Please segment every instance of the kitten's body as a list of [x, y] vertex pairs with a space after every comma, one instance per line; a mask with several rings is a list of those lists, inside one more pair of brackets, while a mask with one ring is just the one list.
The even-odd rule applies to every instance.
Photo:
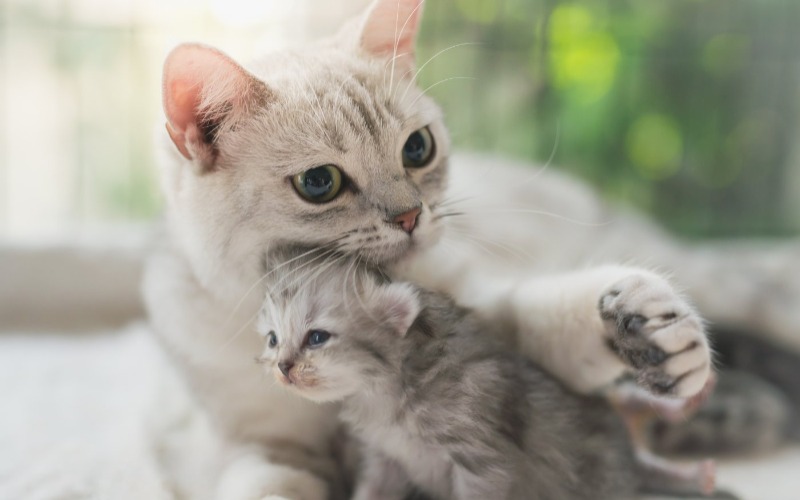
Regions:
[[[316, 402], [342, 401], [341, 416], [366, 449], [355, 498], [359, 500], [401, 500], [417, 489], [437, 499], [620, 499], [637, 497], [640, 490], [700, 494], [713, 492], [713, 465], [707, 462], [677, 466], [636, 450], [622, 419], [605, 398], [576, 395], [521, 355], [512, 353], [491, 337], [510, 337], [494, 332], [500, 326], [486, 324], [445, 295], [399, 283], [382, 283], [379, 275], [347, 263], [328, 267], [324, 274], [301, 273], [302, 279], [286, 288], [283, 277], [268, 291], [259, 330], [267, 340], [261, 359], [283, 385]], [[286, 264], [281, 269], [292, 277], [296, 270]], [[650, 404], [629, 399], [631, 408]]]

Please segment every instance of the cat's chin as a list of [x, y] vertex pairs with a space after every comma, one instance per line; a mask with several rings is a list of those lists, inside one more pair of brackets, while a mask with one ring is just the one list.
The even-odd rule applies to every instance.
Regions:
[[314, 387], [304, 387], [296, 385], [288, 387], [291, 391], [306, 399], [319, 404], [334, 403], [339, 402], [346, 398], [348, 394], [342, 393], [344, 392]]
[[362, 257], [376, 265], [388, 267], [401, 266], [405, 263], [412, 261], [419, 253], [433, 246], [440, 238], [440, 231], [434, 230], [429, 230], [397, 243], [393, 245], [384, 247], [377, 249], [372, 249], [362, 253]]

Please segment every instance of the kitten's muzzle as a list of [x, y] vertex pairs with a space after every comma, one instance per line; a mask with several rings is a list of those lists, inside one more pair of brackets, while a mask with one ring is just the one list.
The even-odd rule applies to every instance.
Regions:
[[421, 212], [421, 207], [417, 206], [412, 209], [391, 217], [391, 221], [399, 225], [406, 233], [411, 234], [416, 226], [418, 218]]
[[291, 370], [295, 364], [293, 361], [283, 361], [278, 363], [278, 367], [281, 373], [290, 381], [292, 380], [289, 375]]

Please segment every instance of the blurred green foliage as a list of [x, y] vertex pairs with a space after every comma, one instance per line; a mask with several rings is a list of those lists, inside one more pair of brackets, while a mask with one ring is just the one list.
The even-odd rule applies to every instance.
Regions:
[[452, 76], [474, 76], [478, 81], [453, 80], [430, 89], [445, 110], [455, 143], [461, 147], [499, 151], [542, 162], [552, 155], [554, 168], [566, 168], [598, 186], [610, 197], [633, 204], [652, 213], [677, 232], [692, 237], [795, 234], [799, 231], [800, 165], [800, 2], [793, 0], [600, 1], [460, 0], [428, 2], [420, 46], [420, 62], [451, 45], [471, 41], [479, 44], [455, 47], [436, 57], [420, 75], [423, 88]]

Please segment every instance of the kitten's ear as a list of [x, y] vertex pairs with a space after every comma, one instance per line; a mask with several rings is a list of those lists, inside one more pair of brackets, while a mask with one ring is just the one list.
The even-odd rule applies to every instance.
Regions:
[[202, 172], [213, 168], [217, 155], [216, 140], [224, 125], [230, 126], [254, 108], [267, 102], [271, 93], [265, 85], [226, 55], [215, 49], [197, 44], [183, 44], [174, 49], [167, 57], [164, 65], [163, 80], [163, 106], [168, 120], [167, 130], [176, 147], [183, 156], [196, 162]]
[[390, 59], [396, 57], [396, 64], [402, 67], [413, 68], [415, 59], [414, 55], [416, 38], [421, 19], [423, 0], [375, 0], [369, 9], [362, 23], [360, 34], [360, 46], [369, 54]]
[[380, 287], [375, 290], [377, 307], [376, 311], [380, 318], [396, 333], [400, 336], [404, 336], [416, 319], [420, 312], [421, 308], [416, 289], [412, 285], [404, 283], [395, 283]]

